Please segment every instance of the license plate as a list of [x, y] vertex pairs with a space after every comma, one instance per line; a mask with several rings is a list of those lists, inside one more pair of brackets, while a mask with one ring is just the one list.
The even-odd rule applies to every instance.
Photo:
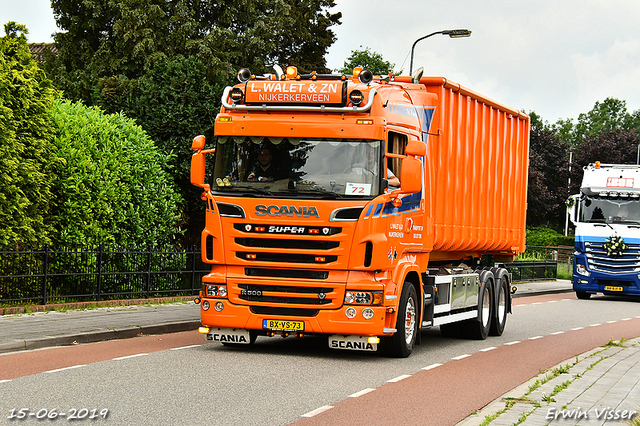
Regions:
[[304, 331], [304, 322], [302, 321], [281, 320], [275, 319], [263, 319], [263, 329], [277, 331]]
[[623, 291], [623, 287], [613, 286], [605, 286], [605, 291]]

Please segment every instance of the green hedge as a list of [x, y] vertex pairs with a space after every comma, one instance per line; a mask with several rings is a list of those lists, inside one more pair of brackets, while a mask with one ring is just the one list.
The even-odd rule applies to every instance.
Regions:
[[127, 246], [143, 246], [150, 243], [159, 246], [177, 244], [181, 198], [177, 191], [171, 175], [169, 165], [173, 154], [162, 155], [143, 130], [134, 121], [119, 114], [105, 115], [100, 109], [64, 100], [54, 101], [52, 116], [56, 134], [54, 141], [58, 157], [56, 173], [58, 177], [52, 189], [54, 196], [51, 219], [56, 233], [52, 239], [55, 244], [71, 245], [80, 244], [113, 244]]

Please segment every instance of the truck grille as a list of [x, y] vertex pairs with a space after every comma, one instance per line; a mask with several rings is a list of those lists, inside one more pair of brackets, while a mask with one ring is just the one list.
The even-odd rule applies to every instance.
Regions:
[[627, 244], [628, 248], [621, 256], [616, 257], [608, 256], [603, 243], [586, 243], [586, 254], [588, 263], [591, 270], [612, 274], [627, 274], [640, 272], [640, 245], [636, 244]]
[[300, 264], [323, 265], [334, 263], [338, 261], [337, 252], [341, 252], [340, 245], [343, 238], [341, 227], [281, 225], [263, 224], [247, 224], [235, 223], [233, 227], [238, 235], [233, 238], [236, 258], [251, 262], [269, 262], [277, 264]]
[[275, 285], [262, 284], [258, 285], [248, 284], [240, 284], [241, 293], [238, 298], [247, 301], [286, 304], [310, 305], [317, 306], [326, 305], [332, 303], [337, 296], [333, 288], [325, 287], [315, 287], [297, 286]]

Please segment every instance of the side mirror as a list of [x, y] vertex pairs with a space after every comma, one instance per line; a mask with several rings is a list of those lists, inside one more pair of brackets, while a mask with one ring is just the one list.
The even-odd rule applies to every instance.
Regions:
[[401, 191], [404, 193], [416, 193], [422, 191], [422, 172], [423, 166], [421, 161], [413, 157], [406, 157], [402, 160], [400, 178]]
[[196, 151], [200, 151], [200, 150], [204, 149], [205, 143], [206, 140], [204, 135], [197, 135], [193, 140], [192, 145], [192, 149]]
[[205, 179], [206, 159], [206, 153], [215, 152], [215, 149], [208, 150], [204, 150], [206, 140], [204, 135], [200, 135], [195, 137], [192, 143], [192, 149], [196, 151], [192, 156], [191, 162], [190, 179], [191, 183], [195, 186], [202, 188], [206, 191], [210, 191], [210, 185], [204, 183]]
[[422, 157], [426, 155], [426, 146], [423, 142], [416, 140], [410, 140], [407, 145], [405, 149], [405, 154], [410, 155]]
[[578, 213], [578, 206], [580, 202], [580, 195], [572, 195], [567, 199], [566, 203], [567, 209], [567, 213], [569, 216], [569, 220], [575, 225], [578, 219], [577, 217]]

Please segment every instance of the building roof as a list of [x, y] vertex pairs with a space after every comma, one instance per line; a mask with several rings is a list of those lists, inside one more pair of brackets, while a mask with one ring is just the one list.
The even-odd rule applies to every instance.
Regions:
[[54, 55], [58, 55], [58, 51], [53, 43], [30, 43], [29, 46], [30, 51], [34, 59], [38, 62], [44, 62], [44, 53], [47, 51], [51, 51]]

